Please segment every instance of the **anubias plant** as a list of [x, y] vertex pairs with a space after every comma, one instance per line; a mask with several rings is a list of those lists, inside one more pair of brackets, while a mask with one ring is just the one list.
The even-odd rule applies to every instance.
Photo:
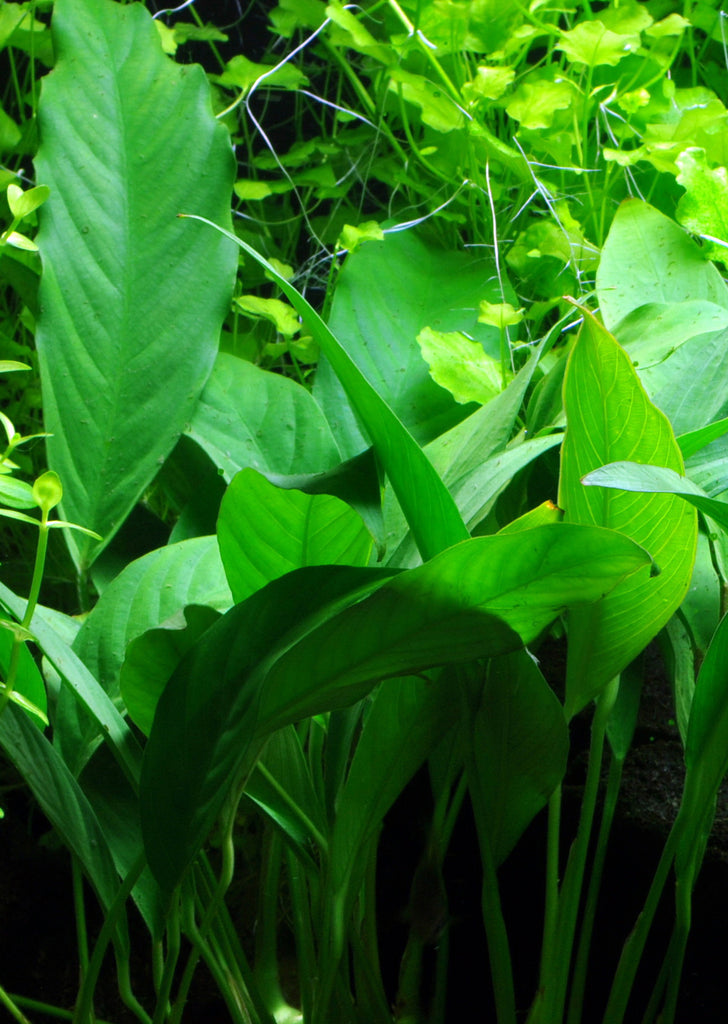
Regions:
[[[43, 551], [27, 602], [0, 583], [3, 685], [0, 742], [73, 857], [81, 978], [75, 1008], [41, 1007], [84, 1024], [94, 1019], [94, 989], [111, 943], [123, 1002], [141, 1022], [181, 1021], [198, 961], [205, 961], [233, 1022], [444, 1022], [449, 939], [442, 863], [465, 797], [473, 807], [482, 872], [481, 902], [497, 1020], [513, 1024], [521, 1010], [497, 873], [534, 817], [548, 805], [548, 831], [542, 961], [529, 1021], [582, 1020], [600, 881], [622, 768], [634, 732], [641, 679], [635, 660], [658, 633], [685, 667], [703, 659], [697, 683], [686, 667], [674, 678], [688, 767], [683, 802], [640, 916], [616, 967], [604, 1024], [623, 1021], [658, 899], [674, 866], [676, 923], [645, 1017], [674, 1020], [694, 885], [726, 763], [725, 619], [704, 622], [689, 593], [692, 570], [724, 572], [719, 534], [698, 539], [697, 510], [725, 526], [725, 473], [715, 469], [728, 411], [728, 387], [705, 354], [725, 347], [728, 291], [715, 267], [677, 224], [639, 199], [616, 213], [595, 281], [603, 323], [578, 303], [534, 345], [514, 351], [507, 332], [507, 294], [497, 258], [444, 249], [427, 235], [396, 234], [369, 241], [348, 257], [323, 320], [274, 263], [231, 230], [232, 153], [200, 69], [173, 65], [143, 7], [95, 0], [56, 0], [51, 28], [57, 62], [42, 86], [37, 177], [50, 190], [36, 238], [43, 264], [37, 330], [49, 469], [31, 488], [9, 473], [0, 478], [5, 514], [40, 527], [63, 526], [76, 573], [83, 622], [38, 604]], [[247, 273], [253, 265], [282, 293], [322, 354], [312, 390], [217, 347], [241, 249]], [[378, 838], [384, 818], [417, 771], [427, 765], [434, 811], [411, 891], [409, 929], [395, 992], [384, 984], [376, 913]], [[569, 723], [592, 706], [591, 742], [580, 819], [567, 861], [561, 864], [561, 788], [569, 755]], [[244, 941], [226, 899], [243, 855], [259, 872], [255, 940]], [[169, 535], [135, 558], [140, 508], [165, 501], [182, 511]], [[134, 904], [150, 935], [153, 993], [140, 997], [127, 917]], [[566, 675], [556, 695], [536, 659], [548, 633], [567, 635]], [[295, 985], [285, 989], [279, 944], [283, 897], [296, 949]], [[82, 880], [87, 880], [103, 912], [103, 926], [88, 946]], [[592, 844], [604, 747], [612, 752], [600, 828]], [[425, 950], [438, 945], [435, 993], [424, 998]], [[5, 1006], [20, 1021], [27, 999], [0, 991]], [[329, 17], [353, 32], [351, 13], [333, 5]], [[399, 104], [411, 102], [413, 81], [401, 72]], [[9, 445], [4, 464], [22, 440], [4, 419]], [[32, 642], [43, 654], [43, 678], [26, 646]], [[579, 318], [578, 336], [561, 340], [563, 326]], [[256, 820], [255, 850], [242, 833]], [[696, 405], [681, 400], [687, 378]], [[560, 444], [558, 475], [548, 473]], [[48, 522], [59, 502], [64, 520]]]

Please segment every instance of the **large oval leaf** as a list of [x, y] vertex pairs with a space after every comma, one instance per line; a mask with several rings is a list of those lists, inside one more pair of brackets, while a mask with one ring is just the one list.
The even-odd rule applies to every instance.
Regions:
[[[96, 530], [109, 542], [183, 430], [214, 361], [221, 323], [230, 299], [237, 256], [229, 240], [176, 216], [184, 210], [195, 210], [228, 225], [234, 163], [227, 130], [213, 118], [208, 85], [201, 67], [178, 67], [164, 55], [152, 19], [140, 4], [125, 6], [105, 0], [57, 0], [52, 21], [57, 66], [44, 81], [39, 109], [41, 145], [36, 161], [36, 178], [51, 187], [51, 197], [42, 209], [38, 239], [43, 265], [37, 338], [43, 390], [49, 461], [64, 483], [63, 518]], [[98, 543], [76, 534], [68, 542], [82, 571], [99, 551]]]
[[684, 461], [667, 418], [649, 400], [626, 353], [595, 318], [584, 311], [584, 324], [569, 359], [564, 388], [567, 428], [562, 450], [559, 504], [565, 511], [565, 521], [598, 524], [623, 532], [649, 551], [661, 573], [654, 578], [647, 567], [621, 584], [597, 606], [571, 609], [569, 616], [569, 646], [566, 694], [567, 718], [582, 708], [647, 645], [678, 608], [689, 586], [697, 538], [697, 514], [674, 495], [606, 491], [584, 486], [580, 480], [594, 469], [613, 461], [633, 461], [662, 465], [681, 473]]

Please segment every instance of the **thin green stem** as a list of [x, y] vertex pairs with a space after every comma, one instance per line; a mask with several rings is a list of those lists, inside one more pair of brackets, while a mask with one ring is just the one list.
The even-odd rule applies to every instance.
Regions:
[[[193, 977], [211, 926], [224, 904], [224, 898], [233, 878], [235, 859], [233, 833], [237, 809], [243, 793], [245, 783], [241, 780], [235, 792], [229, 795], [222, 816], [222, 836], [221, 847], [222, 859], [220, 875], [206, 907], [203, 919], [198, 927], [192, 922], [195, 928], [190, 951], [170, 1017], [170, 1024], [180, 1024]], [[229, 986], [223, 984], [221, 990], [224, 994]]]
[[8, 1011], [13, 1018], [21, 1024], [32, 1024], [10, 995], [0, 986], [0, 1002]]
[[547, 841], [544, 920], [539, 986], [543, 989], [551, 970], [551, 959], [554, 948], [558, 911], [560, 860], [560, 842], [562, 789], [560, 783], [550, 797], [548, 807]]
[[[39, 524], [39, 533], [31, 585], [24, 616], [20, 624], [23, 630], [28, 630], [37, 604], [44, 571], [48, 540], [47, 511], [43, 511], [41, 520]], [[4, 711], [15, 690], [20, 654], [20, 648], [24, 641], [16, 634], [13, 638], [7, 676], [4, 686], [0, 694], [0, 715]]]
[[588, 767], [577, 833], [570, 852], [563, 882], [559, 896], [558, 918], [549, 970], [544, 974], [542, 986], [543, 998], [537, 1017], [543, 1024], [560, 1021], [563, 1016], [570, 969], [572, 961], [575, 933], [587, 856], [598, 792], [607, 721], [617, 695], [619, 682], [617, 678], [610, 682], [597, 700], [592, 727]]
[[[72, 1021], [74, 1015], [72, 1011], [37, 1000], [16, 994], [7, 994], [9, 998], [19, 1006], [36, 1011], [42, 1015], [68, 1021]], [[97, 1017], [95, 1017], [95, 1024], [110, 1024], [110, 1022]]]
[[[126, 901], [146, 865], [146, 858], [142, 852], [138, 857], [123, 880], [112, 903], [107, 912], [90, 960], [88, 969], [80, 990], [73, 1018], [74, 1024], [93, 1024], [93, 1016], [92, 1007], [93, 995], [105, 954], [124, 909]], [[148, 1024], [151, 1024], [151, 1018], [147, 1017]]]
[[603, 1024], [622, 1024], [636, 974], [644, 948], [675, 854], [682, 823], [678, 817], [671, 830], [656, 869], [643, 909], [639, 915], [635, 927], [625, 943], [617, 968], [603, 1019]]
[[82, 981], [88, 971], [89, 963], [89, 955], [83, 886], [83, 877], [80, 865], [76, 856], [72, 855], [71, 861], [72, 865], [72, 879], [74, 910], [76, 925], [80, 977]]
[[180, 954], [180, 923], [179, 914], [180, 892], [173, 894], [171, 906], [166, 923], [167, 944], [163, 970], [157, 987], [157, 1001], [152, 1024], [162, 1024], [166, 1017], [169, 1010], [171, 993], [173, 981]]
[[580, 1024], [582, 1017], [591, 942], [609, 837], [616, 809], [622, 774], [623, 761], [613, 757], [610, 763], [609, 773], [601, 819], [582, 922], [571, 990], [567, 1024]]

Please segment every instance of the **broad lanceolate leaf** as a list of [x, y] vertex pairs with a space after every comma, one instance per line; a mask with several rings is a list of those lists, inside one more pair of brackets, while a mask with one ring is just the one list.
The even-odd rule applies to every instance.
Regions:
[[159, 702], [144, 761], [142, 820], [150, 866], [163, 887], [174, 886], [204, 841], [232, 781], [243, 770], [249, 770], [264, 738], [281, 727], [320, 712], [343, 707], [361, 698], [381, 679], [415, 673], [433, 667], [507, 652], [529, 642], [567, 606], [598, 600], [620, 581], [650, 564], [648, 554], [626, 537], [612, 531], [556, 523], [515, 534], [474, 539], [454, 546], [417, 569], [391, 577], [381, 570], [334, 567], [302, 569], [276, 580], [230, 611], [208, 631], [172, 677]]
[[[42, 209], [38, 242], [43, 262], [37, 339], [40, 359], [50, 466], [61, 476], [64, 488], [63, 518], [95, 530], [109, 541], [182, 433], [214, 361], [222, 319], [229, 303], [236, 260], [232, 244], [198, 225], [177, 220], [177, 213], [190, 208], [228, 225], [234, 161], [226, 131], [213, 117], [207, 83], [201, 67], [175, 65], [163, 53], [151, 18], [140, 4], [123, 5], [102, 0], [59, 0], [54, 9], [53, 34], [58, 63], [44, 82], [39, 109], [41, 144], [35, 174], [52, 192]], [[88, 566], [100, 548], [89, 537], [68, 538], [79, 568]]]
[[604, 466], [587, 474], [582, 481], [585, 485], [647, 493], [675, 494], [681, 497], [688, 503], [702, 512], [728, 531], [728, 503], [711, 498], [699, 487], [686, 477], [681, 475], [673, 470], [651, 465], [645, 465], [628, 462], [616, 462]]
[[567, 428], [562, 450], [559, 504], [565, 511], [565, 521], [598, 524], [624, 533], [648, 550], [660, 572], [654, 579], [647, 567], [619, 585], [597, 606], [570, 610], [566, 695], [567, 718], [582, 708], [648, 644], [679, 606], [689, 585], [695, 551], [697, 530], [696, 513], [673, 495], [640, 495], [587, 488], [580, 482], [587, 473], [611, 461], [625, 460], [661, 464], [680, 473], [683, 469], [681, 453], [666, 417], [649, 401], [626, 353], [592, 315], [584, 311], [584, 323], [569, 360], [564, 387]]
[[225, 493], [218, 521], [218, 540], [228, 582], [236, 602], [242, 601], [257, 589], [290, 571], [309, 565], [345, 564], [363, 566], [367, 564], [372, 544], [369, 534], [357, 513], [341, 500], [328, 494], [312, 495], [296, 490], [281, 490], [250, 468], [236, 475]]

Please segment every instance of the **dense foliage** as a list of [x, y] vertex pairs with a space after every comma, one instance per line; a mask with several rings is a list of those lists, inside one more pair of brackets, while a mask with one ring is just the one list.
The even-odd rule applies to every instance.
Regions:
[[[112, 0], [36, 0], [0, 4], [0, 54], [7, 72], [0, 116], [4, 226], [0, 241], [0, 371], [2, 375], [0, 737], [7, 780], [20, 780], [71, 855], [81, 979], [73, 1009], [0, 992], [3, 1005], [20, 1022], [27, 1006], [84, 1024], [94, 1020], [94, 993], [111, 944], [122, 1001], [145, 1024], [182, 1021], [197, 964], [203, 960], [232, 1022], [443, 1024], [455, 1012], [448, 988], [448, 895], [442, 872], [454, 828], [471, 807], [482, 879], [478, 892], [490, 981], [482, 1006], [502, 1024], [628, 1020], [675, 1020], [692, 899], [728, 758], [728, 458], [728, 260], [728, 66], [723, 15], [715, 1], [378, 0], [357, 5], [291, 0], [239, 8], [189, 3], [174, 11]], [[635, 928], [626, 939], [605, 1008], [585, 1003], [602, 874], [623, 766], [633, 740], [647, 647], [656, 639], [663, 653], [687, 767], [681, 803]], [[376, 916], [381, 824], [417, 773], [428, 780], [429, 815], [413, 865], [405, 939], [390, 970]], [[499, 891], [499, 872], [536, 816], [546, 817], [544, 905], [533, 906], [533, 930], [544, 934], [538, 983], [526, 998]], [[644, 1007], [631, 998], [643, 951], [668, 879], [675, 881], [674, 925]], [[576, 835], [564, 828], [560, 806], [574, 722], [588, 720], [592, 734]], [[243, 869], [254, 876], [256, 934], [245, 937], [229, 902]], [[82, 878], [101, 909], [104, 924], [89, 935]], [[139, 965], [149, 952], [151, 982], [140, 995]], [[563, 672], [545, 662], [562, 651]]]

